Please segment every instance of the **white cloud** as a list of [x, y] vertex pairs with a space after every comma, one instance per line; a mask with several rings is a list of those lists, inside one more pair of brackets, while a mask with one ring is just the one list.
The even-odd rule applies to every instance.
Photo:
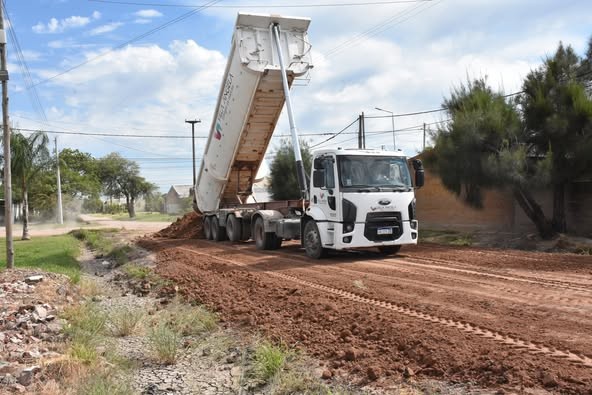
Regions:
[[123, 23], [119, 22], [113, 22], [108, 24], [97, 27], [91, 30], [89, 33], [91, 36], [99, 35], [111, 32], [117, 29], [123, 25]]
[[23, 50], [22, 53], [24, 60], [28, 62], [37, 61], [41, 60], [43, 56], [42, 53], [36, 51], [28, 50]]
[[67, 18], [59, 20], [55, 18], [51, 18], [49, 22], [45, 24], [40, 22], [32, 27], [32, 30], [36, 33], [40, 34], [53, 33], [59, 33], [63, 32], [68, 29], [77, 28], [85, 26], [90, 23], [90, 18], [86, 17], [78, 16], [72, 16]]
[[133, 14], [141, 18], [151, 18], [160, 17], [164, 15], [160, 12], [156, 10], [152, 9], [144, 9], [146, 10], [141, 10]]
[[135, 22], [133, 23], [138, 24], [148, 24], [152, 22], [153, 21], [149, 19], [145, 19], [139, 18], [133, 21]]
[[101, 18], [102, 14], [98, 11], [94, 11], [92, 15], [93, 19], [97, 19], [96, 20]]

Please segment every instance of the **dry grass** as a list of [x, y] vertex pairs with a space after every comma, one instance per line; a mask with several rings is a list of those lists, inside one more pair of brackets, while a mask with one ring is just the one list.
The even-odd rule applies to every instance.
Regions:
[[109, 320], [111, 332], [114, 336], [123, 337], [131, 335], [137, 327], [141, 320], [144, 316], [144, 312], [138, 309], [129, 309], [121, 308], [111, 312], [109, 315]]
[[79, 282], [80, 291], [82, 295], [88, 298], [91, 298], [102, 295], [102, 290], [97, 282], [84, 276]]
[[216, 315], [210, 312], [201, 306], [194, 306], [183, 304], [178, 301], [174, 301], [164, 310], [163, 310], [158, 318], [166, 323], [177, 332], [185, 336], [195, 335], [199, 335], [210, 332], [216, 329], [218, 320]]
[[165, 323], [160, 323], [151, 329], [148, 338], [155, 357], [159, 362], [167, 365], [174, 364], [178, 358], [181, 345], [181, 334]]
[[288, 350], [281, 346], [277, 346], [267, 341], [264, 341], [256, 345], [254, 352], [252, 366], [250, 370], [250, 376], [259, 382], [266, 383], [281, 371], [284, 367], [288, 359], [293, 354]]

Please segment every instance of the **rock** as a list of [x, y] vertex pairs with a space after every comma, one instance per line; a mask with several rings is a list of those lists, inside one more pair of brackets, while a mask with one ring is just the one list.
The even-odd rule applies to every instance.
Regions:
[[35, 350], [31, 350], [23, 352], [22, 356], [23, 358], [27, 358], [36, 359], [41, 357], [41, 353], [39, 351]]
[[546, 372], [545, 372], [541, 374], [541, 380], [542, 382], [545, 387], [554, 387], [558, 385], [557, 381], [556, 380], [550, 373]]
[[41, 321], [45, 320], [48, 314], [47, 309], [42, 306], [36, 305], [33, 312], [33, 317], [34, 317], [36, 321]]
[[111, 263], [109, 261], [105, 260], [101, 262], [102, 266], [106, 267], [106, 268], [110, 267]]
[[204, 348], [202, 351], [202, 356], [210, 356], [211, 354], [211, 349], [209, 348]]
[[29, 386], [32, 382], [34, 375], [41, 369], [37, 366], [34, 366], [23, 369], [17, 379], [18, 383], [24, 386]]
[[357, 360], [360, 356], [360, 352], [354, 348], [350, 348], [345, 351], [344, 359], [348, 361], [353, 361]]
[[10, 373], [6, 373], [3, 378], [0, 378], [0, 383], [7, 385], [12, 385], [16, 383], [17, 381], [15, 377], [11, 374]]
[[369, 379], [373, 381], [378, 379], [382, 374], [382, 370], [380, 367], [374, 366], [370, 366], [367, 370], [367, 375]]
[[326, 380], [331, 378], [333, 375], [332, 371], [329, 369], [324, 369], [321, 374], [321, 378]]
[[15, 383], [10, 386], [11, 390], [12, 388], [12, 393], [25, 393], [26, 391], [25, 385], [24, 387], [23, 385], [16, 383]]
[[406, 366], [403, 372], [403, 376], [406, 378], [414, 377], [415, 373], [411, 368], [407, 366], [407, 368]]
[[0, 375], [14, 374], [17, 370], [17, 366], [5, 361], [0, 361]]
[[40, 282], [43, 281], [44, 277], [41, 275], [34, 275], [26, 278], [25, 277], [25, 282], [28, 284], [35, 284]]

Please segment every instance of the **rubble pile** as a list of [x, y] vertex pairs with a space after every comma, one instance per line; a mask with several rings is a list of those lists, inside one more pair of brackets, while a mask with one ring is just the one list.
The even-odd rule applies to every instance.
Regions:
[[[67, 283], [68, 279], [58, 275], [29, 275], [20, 271], [6, 271], [0, 274], [0, 390], [4, 389], [12, 393], [24, 393], [35, 380], [41, 371], [41, 366], [48, 361], [60, 357], [59, 344], [63, 339], [62, 330], [63, 322], [58, 317], [59, 307], [55, 304], [66, 303], [73, 301]], [[50, 289], [53, 294], [54, 298], [47, 297]]]

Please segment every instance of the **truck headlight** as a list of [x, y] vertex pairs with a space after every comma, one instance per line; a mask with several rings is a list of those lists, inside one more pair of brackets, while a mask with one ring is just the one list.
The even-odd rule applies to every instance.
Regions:
[[343, 233], [349, 233], [353, 231], [355, 226], [355, 224], [353, 223], [343, 223]]

